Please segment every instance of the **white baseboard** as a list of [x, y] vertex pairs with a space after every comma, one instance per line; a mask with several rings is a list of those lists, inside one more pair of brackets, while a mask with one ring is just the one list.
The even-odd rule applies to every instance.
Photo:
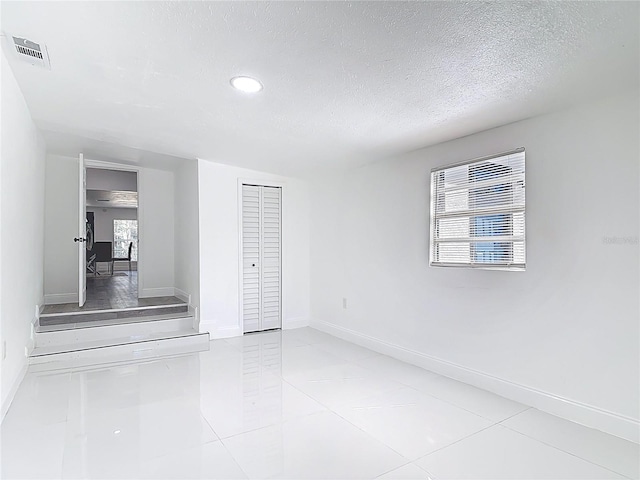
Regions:
[[[216, 326], [216, 322], [212, 320], [207, 321], [205, 320], [200, 320], [198, 327], [199, 332], [208, 332], [211, 339], [218, 339], [235, 337], [244, 335], [242, 327], [237, 325], [220, 327]], [[295, 317], [283, 321], [282, 329], [287, 330], [309, 326], [309, 320], [305, 317]]]
[[483, 389], [541, 410], [631, 441], [636, 443], [640, 443], [640, 422], [635, 419], [571, 399], [506, 380], [460, 365], [400, 346], [339, 326], [325, 322], [311, 322], [312, 327], [359, 345], [406, 362]]
[[78, 293], [65, 293], [63, 294], [44, 294], [44, 301], [45, 305], [57, 304], [72, 303], [78, 303]]
[[[35, 333], [39, 320], [39, 310], [37, 313], [38, 315], [33, 318], [31, 322], [29, 327], [30, 329], [30, 336], [26, 346], [29, 354], [32, 352], [35, 347]], [[36, 310], [38, 310], [38, 306], [36, 306]]]
[[191, 305], [191, 295], [180, 289], [176, 287], [174, 287], [174, 296], [182, 300], [188, 304]]
[[159, 288], [143, 288], [139, 294], [139, 298], [145, 298], [165, 296], [174, 296], [175, 292], [175, 287], [161, 287]]
[[216, 322], [211, 320], [207, 321], [202, 319], [199, 323], [199, 332], [203, 333], [205, 332], [209, 333], [211, 339], [218, 339], [235, 337], [244, 335], [240, 326], [230, 326], [220, 327], [216, 326]]
[[25, 361], [14, 381], [9, 389], [8, 393], [2, 402], [0, 414], [0, 423], [3, 421], [9, 409], [17, 391], [25, 376], [27, 372], [28, 364], [25, 356]]
[[295, 317], [293, 318], [288, 318], [283, 320], [282, 329], [287, 330], [305, 327], [309, 326], [309, 317]]
[[[201, 332], [208, 332], [211, 339], [220, 339], [241, 336], [243, 335], [243, 331], [242, 327], [235, 325], [233, 326], [217, 327], [215, 321], [204, 321], [200, 320], [198, 330]], [[302, 317], [297, 317], [284, 320], [283, 323], [282, 329], [287, 330], [309, 326], [308, 318]]]
[[189, 305], [189, 312], [192, 314], [193, 318], [193, 323], [192, 325], [195, 331], [200, 331], [199, 312], [199, 310], [197, 306]]

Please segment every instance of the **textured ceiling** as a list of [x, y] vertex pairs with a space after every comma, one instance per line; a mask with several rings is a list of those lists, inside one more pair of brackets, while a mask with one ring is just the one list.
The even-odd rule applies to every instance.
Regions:
[[[185, 158], [204, 158], [234, 165], [296, 175], [327, 169], [352, 167], [390, 155], [455, 138], [618, 91], [638, 87], [640, 2], [305, 2], [1, 2], [2, 31], [47, 44], [52, 67], [49, 72], [9, 58], [36, 123], [45, 131], [48, 143], [61, 154], [80, 147], [103, 157], [117, 156], [127, 146], [133, 152], [147, 151]], [[264, 85], [264, 91], [251, 97], [231, 89], [228, 79], [241, 74], [256, 76]]]

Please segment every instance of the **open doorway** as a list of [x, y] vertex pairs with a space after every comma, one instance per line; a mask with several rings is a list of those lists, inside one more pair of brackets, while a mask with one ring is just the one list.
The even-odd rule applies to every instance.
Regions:
[[88, 167], [86, 171], [86, 220], [87, 230], [86, 275], [86, 295], [85, 310], [91, 309], [104, 310], [134, 307], [138, 305], [138, 187], [137, 172]]

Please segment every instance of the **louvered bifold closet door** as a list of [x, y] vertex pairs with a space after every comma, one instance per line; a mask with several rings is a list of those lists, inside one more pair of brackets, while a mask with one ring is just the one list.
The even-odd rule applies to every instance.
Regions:
[[262, 283], [261, 297], [262, 301], [262, 330], [280, 328], [281, 324], [281, 206], [281, 188], [264, 186], [262, 190]]
[[242, 185], [242, 262], [243, 266], [242, 297], [243, 327], [245, 332], [259, 331], [281, 327], [281, 188], [262, 186]]
[[247, 185], [243, 185], [242, 190], [242, 250], [243, 280], [242, 284], [243, 320], [243, 332], [258, 331], [261, 323], [260, 314], [261, 301], [260, 294], [260, 251], [261, 247], [260, 216], [260, 187]]

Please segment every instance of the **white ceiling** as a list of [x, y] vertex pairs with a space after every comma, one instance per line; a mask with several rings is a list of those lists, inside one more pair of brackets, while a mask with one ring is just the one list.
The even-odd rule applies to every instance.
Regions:
[[[48, 71], [9, 59], [36, 123], [46, 134], [50, 150], [74, 155], [81, 148], [96, 156], [113, 157], [129, 153], [136, 162], [153, 152], [185, 158], [203, 158], [240, 166], [288, 174], [308, 174], [320, 169], [350, 167], [557, 109], [589, 99], [639, 87], [640, 2], [318, 2], [1, 2], [2, 31], [47, 44], [52, 69]], [[265, 85], [262, 93], [251, 97], [231, 89], [228, 79], [239, 74], [253, 75]]]

